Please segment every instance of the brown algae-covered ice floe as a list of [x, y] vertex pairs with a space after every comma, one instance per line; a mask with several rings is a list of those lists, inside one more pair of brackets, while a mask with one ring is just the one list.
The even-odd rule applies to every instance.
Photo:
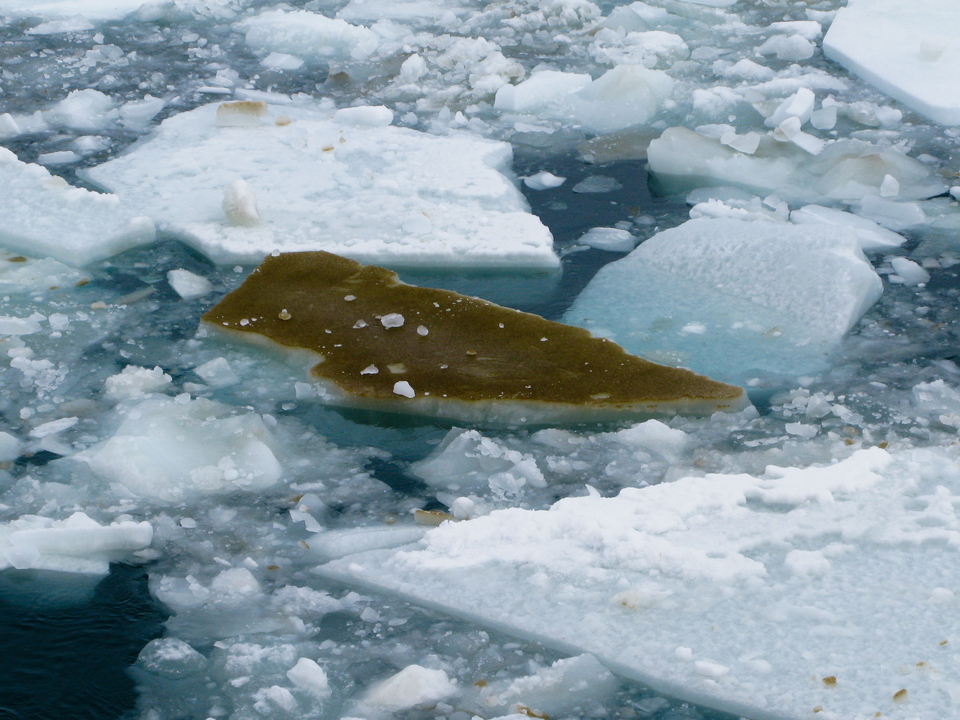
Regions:
[[591, 336], [589, 332], [450, 291], [405, 285], [394, 272], [324, 252], [305, 252], [270, 255], [242, 284], [202, 317], [206, 326], [250, 342], [272, 345], [309, 357], [311, 379], [322, 386], [320, 396], [333, 405], [485, 423], [532, 423], [597, 421], [656, 415], [704, 415], [720, 410], [737, 411], [750, 405], [743, 390], [681, 369], [662, 366], [631, 355], [611, 341]]

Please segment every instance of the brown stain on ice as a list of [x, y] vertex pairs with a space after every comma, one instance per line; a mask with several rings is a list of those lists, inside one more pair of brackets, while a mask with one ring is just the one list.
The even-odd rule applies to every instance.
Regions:
[[[745, 406], [743, 389], [715, 381], [686, 370], [658, 365], [627, 353], [615, 343], [591, 336], [587, 330], [561, 324], [450, 291], [406, 285], [392, 271], [323, 252], [307, 252], [270, 255], [239, 287], [203, 316], [204, 321], [255, 340], [257, 334], [289, 349], [307, 349], [320, 357], [311, 374], [332, 381], [347, 394], [364, 399], [410, 402], [394, 393], [395, 374], [382, 370], [400, 365], [417, 398], [452, 399], [468, 402], [505, 401], [574, 406], [608, 410], [706, 412]], [[403, 315], [404, 325], [385, 328], [379, 318], [395, 313]], [[373, 363], [381, 372], [360, 374]]]

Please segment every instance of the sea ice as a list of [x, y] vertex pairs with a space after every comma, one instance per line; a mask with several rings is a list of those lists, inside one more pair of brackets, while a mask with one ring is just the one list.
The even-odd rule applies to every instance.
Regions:
[[75, 269], [49, 258], [37, 259], [29, 258], [0, 250], [0, 294], [19, 294], [45, 291], [56, 288], [69, 287], [88, 282], [91, 277], [86, 273]]
[[130, 210], [116, 195], [98, 193], [71, 186], [39, 165], [23, 163], [9, 150], [0, 147], [0, 179], [5, 190], [0, 195], [0, 244], [12, 251], [35, 257], [50, 257], [69, 265], [82, 266], [130, 248], [152, 242], [155, 236], [154, 224], [148, 218]]
[[210, 281], [204, 277], [183, 269], [174, 269], [167, 272], [167, 280], [171, 286], [181, 298], [189, 300], [206, 295], [212, 291], [213, 287]]
[[843, 228], [723, 219], [697, 219], [652, 237], [623, 259], [602, 268], [564, 316], [566, 321], [615, 340], [629, 351], [659, 362], [672, 362], [729, 382], [744, 383], [757, 371], [792, 376], [821, 369], [839, 340], [880, 296], [883, 283], [863, 256], [855, 232]]
[[154, 397], [122, 405], [115, 411], [120, 424], [113, 436], [61, 462], [82, 462], [89, 466], [95, 475], [113, 484], [119, 492], [164, 503], [176, 503], [206, 495], [260, 490], [275, 484], [283, 472], [276, 455], [276, 444], [259, 414], [237, 413], [218, 403], [201, 398], [191, 400], [186, 396], [180, 399]]
[[[258, 262], [272, 251], [324, 249], [362, 261], [401, 265], [557, 268], [551, 235], [539, 219], [530, 214], [525, 200], [510, 178], [511, 146], [466, 135], [433, 137], [411, 130], [336, 120], [332, 105], [325, 110], [287, 105], [281, 111], [293, 121], [280, 126], [268, 121], [248, 127], [216, 127], [217, 105], [209, 105], [165, 120], [154, 135], [124, 155], [86, 172], [92, 181], [116, 189], [125, 203], [154, 218], [160, 228], [180, 236], [219, 263]], [[223, 188], [240, 178], [255, 190], [259, 224], [251, 226], [229, 222], [222, 211]], [[349, 108], [350, 112], [365, 119], [377, 114], [373, 108]], [[247, 195], [232, 193], [231, 208]]]
[[844, 211], [813, 204], [804, 206], [791, 212], [790, 219], [794, 224], [802, 225], [807, 224], [818, 224], [836, 227], [844, 227], [852, 229], [859, 240], [861, 249], [865, 251], [873, 251], [903, 246], [906, 241], [905, 237], [882, 227], [872, 220]]
[[144, 4], [144, 0], [0, 0], [0, 15], [17, 18], [28, 17], [38, 17], [76, 21], [77, 15], [89, 21], [102, 21], [119, 20], [138, 9]]
[[[615, 672], [648, 684], [658, 691], [748, 717], [799, 718], [819, 707], [825, 717], [837, 720], [857, 717], [940, 718], [958, 680], [946, 654], [956, 640], [950, 620], [955, 600], [938, 590], [954, 585], [950, 562], [960, 531], [950, 490], [960, 480], [954, 448], [907, 451], [893, 455], [872, 447], [831, 465], [796, 468], [768, 467], [764, 474], [711, 474], [643, 488], [627, 488], [615, 497], [590, 496], [560, 500], [548, 511], [505, 509], [467, 522], [447, 523], [428, 532], [418, 544], [393, 550], [359, 553], [319, 568], [324, 576], [396, 594], [572, 653], [590, 652]], [[899, 707], [893, 696], [908, 688], [910, 706]]]
[[135, 552], [148, 548], [153, 541], [153, 526], [149, 523], [123, 520], [107, 525], [101, 525], [82, 512], [77, 512], [62, 521], [33, 515], [25, 515], [16, 520], [0, 525], [0, 568], [37, 569], [103, 575], [107, 574], [110, 562], [133, 559]]
[[950, 0], [925, 0], [907, 3], [902, 0], [858, 0], [839, 10], [823, 42], [824, 54], [887, 94], [938, 123], [946, 125], [960, 124], [960, 14], [960, 6]]
[[278, 9], [267, 11], [237, 24], [237, 29], [246, 32], [246, 44], [253, 49], [268, 53], [284, 53], [300, 58], [336, 60], [362, 60], [368, 57], [376, 50], [380, 40], [376, 33], [365, 27], [353, 25], [342, 19], [329, 18], [319, 13]]
[[361, 704], [396, 712], [408, 709], [424, 703], [435, 703], [458, 693], [459, 689], [442, 669], [430, 669], [417, 665], [410, 665], [395, 675], [381, 682], [369, 690], [361, 700]]

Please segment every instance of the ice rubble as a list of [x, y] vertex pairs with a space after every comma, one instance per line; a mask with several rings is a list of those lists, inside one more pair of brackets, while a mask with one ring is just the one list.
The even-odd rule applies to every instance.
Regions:
[[25, 515], [13, 521], [0, 525], [0, 570], [8, 568], [46, 570], [101, 575], [107, 574], [110, 562], [135, 559], [134, 554], [149, 547], [153, 539], [153, 526], [148, 522], [137, 522], [121, 519], [109, 525], [101, 525], [82, 512], [75, 512], [63, 521], [34, 515]]
[[[762, 477], [740, 474], [693, 477], [640, 489], [630, 488], [609, 499], [595, 494], [558, 501], [549, 511], [506, 509], [472, 521], [442, 525], [408, 548], [355, 554], [319, 568], [326, 576], [390, 592], [570, 652], [592, 652], [609, 668], [679, 697], [755, 718], [799, 718], [816, 711], [836, 720], [874, 716], [933, 719], [941, 717], [960, 687], [950, 648], [959, 641], [951, 622], [957, 601], [951, 561], [960, 539], [955, 497], [948, 489], [959, 481], [956, 448], [909, 451], [894, 455], [873, 447], [835, 464], [804, 469], [769, 467]], [[894, 698], [904, 688], [910, 699], [901, 706]]]
[[0, 147], [0, 180], [5, 190], [0, 196], [0, 244], [12, 251], [35, 257], [49, 257], [69, 265], [82, 266], [124, 250], [153, 241], [155, 234], [153, 223], [148, 218], [130, 210], [116, 195], [98, 193], [68, 185], [62, 178], [51, 174], [41, 166], [22, 162], [9, 150]]
[[[435, 137], [389, 125], [389, 119], [371, 107], [337, 111], [329, 104], [320, 109], [290, 105], [271, 109], [281, 124], [254, 118], [249, 127], [216, 127], [217, 105], [210, 105], [166, 119], [153, 136], [126, 154], [86, 172], [91, 180], [116, 190], [124, 203], [153, 218], [158, 227], [181, 237], [218, 262], [258, 262], [275, 250], [326, 250], [356, 259], [398, 266], [459, 266], [551, 268], [559, 266], [548, 229], [533, 215], [510, 178], [511, 146], [466, 135]], [[246, 181], [255, 197], [260, 223], [247, 226], [230, 224], [221, 207], [225, 187], [239, 179]]]
[[[277, 447], [261, 416], [254, 413], [235, 413], [231, 408], [203, 398], [192, 399], [185, 394], [174, 398], [151, 396], [118, 407], [116, 413], [119, 425], [112, 437], [61, 462], [78, 462], [86, 464], [96, 476], [111, 484], [115, 492], [122, 496], [144, 498], [160, 503], [178, 503], [206, 495], [261, 490], [275, 484], [283, 471], [276, 455]], [[113, 383], [108, 387], [116, 397], [123, 385]], [[149, 382], [148, 387], [157, 388], [156, 384]], [[159, 387], [166, 386], [160, 378]]]
[[882, 293], [882, 282], [862, 253], [855, 233], [845, 228], [706, 218], [693, 220], [650, 238], [625, 258], [602, 268], [566, 313], [564, 320], [615, 340], [629, 351], [656, 361], [681, 365], [729, 382], [749, 383], [758, 372], [794, 376], [824, 368], [828, 354]]
[[901, 0], [855, 0], [839, 10], [823, 42], [824, 54], [887, 94], [936, 122], [946, 125], [960, 125], [960, 43], [957, 38], [960, 27], [960, 8], [950, 0], [924, 0], [920, 2], [906, 3]]

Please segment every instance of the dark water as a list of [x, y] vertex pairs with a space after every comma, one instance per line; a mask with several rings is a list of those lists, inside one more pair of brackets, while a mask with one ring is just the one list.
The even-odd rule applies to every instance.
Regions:
[[36, 720], [111, 720], [131, 713], [137, 698], [133, 680], [125, 673], [146, 643], [160, 635], [168, 613], [147, 591], [147, 569], [114, 564], [109, 574], [94, 586], [88, 598], [81, 580], [65, 577], [61, 574], [6, 570], [0, 576], [0, 717]]

